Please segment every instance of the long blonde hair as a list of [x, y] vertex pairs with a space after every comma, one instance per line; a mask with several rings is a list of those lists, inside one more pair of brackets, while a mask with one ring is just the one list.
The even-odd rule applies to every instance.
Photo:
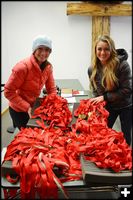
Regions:
[[97, 89], [96, 80], [95, 80], [98, 68], [99, 67], [101, 66], [102, 67], [99, 60], [96, 55], [96, 49], [98, 42], [103, 41], [101, 42], [105, 42], [109, 45], [110, 51], [110, 57], [105, 67], [102, 68], [103, 72], [102, 82], [101, 83], [104, 88], [109, 91], [113, 89], [115, 85], [118, 85], [118, 80], [115, 74], [117, 67], [119, 63], [119, 61], [115, 47], [114, 41], [107, 35], [101, 35], [103, 36], [99, 36], [95, 44], [93, 55], [92, 62], [92, 73], [90, 78], [91, 86], [93, 86], [96, 91]]

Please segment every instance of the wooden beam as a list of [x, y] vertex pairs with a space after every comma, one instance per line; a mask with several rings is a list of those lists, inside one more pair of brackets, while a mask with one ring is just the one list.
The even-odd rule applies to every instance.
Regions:
[[67, 15], [80, 15], [97, 16], [131, 16], [132, 14], [132, 4], [109, 4], [95, 3], [97, 4], [91, 3], [67, 3]]
[[96, 40], [97, 39], [99, 35], [101, 35], [105, 34], [110, 35], [110, 17], [105, 16], [101, 17], [103, 16], [93, 16], [92, 19], [92, 52], [94, 52], [94, 47]]

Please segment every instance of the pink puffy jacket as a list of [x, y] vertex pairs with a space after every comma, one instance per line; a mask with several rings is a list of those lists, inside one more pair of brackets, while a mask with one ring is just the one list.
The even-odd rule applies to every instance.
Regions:
[[20, 112], [27, 112], [30, 106], [31, 107], [32, 107], [37, 97], [39, 97], [41, 90], [45, 84], [45, 87], [48, 94], [54, 93], [55, 94], [57, 93], [56, 86], [54, 81], [53, 74], [52, 66], [48, 61], [48, 64], [42, 72], [33, 54], [30, 57], [23, 60], [16, 64], [12, 70], [12, 74], [10, 75], [9, 79], [5, 85], [4, 88], [4, 93], [5, 97], [9, 100], [9, 106], [13, 108], [15, 111]]

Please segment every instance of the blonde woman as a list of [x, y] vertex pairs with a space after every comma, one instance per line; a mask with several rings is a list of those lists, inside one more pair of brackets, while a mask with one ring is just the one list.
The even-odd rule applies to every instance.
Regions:
[[94, 98], [91, 99], [92, 102], [96, 104], [97, 103], [104, 100], [106, 101], [106, 108], [109, 112], [110, 113], [108, 119], [108, 127], [112, 128], [118, 116], [119, 116], [121, 125], [121, 129], [128, 144], [130, 145], [131, 143], [132, 118], [132, 82], [131, 69], [127, 61], [128, 55], [125, 49], [115, 49], [115, 45], [113, 40], [107, 35], [102, 35], [104, 36], [99, 36], [98, 40], [96, 42], [93, 55], [92, 65], [89, 67], [88, 72], [89, 77], [90, 81], [90, 85], [93, 92]]

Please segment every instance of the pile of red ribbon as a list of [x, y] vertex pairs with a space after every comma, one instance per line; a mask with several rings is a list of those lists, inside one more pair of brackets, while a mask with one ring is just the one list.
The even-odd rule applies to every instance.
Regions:
[[94, 104], [89, 100], [91, 99], [84, 99], [86, 100], [82, 99], [84, 100], [80, 100], [80, 104], [78, 108], [74, 111], [74, 116], [79, 118], [79, 121], [83, 119], [87, 120], [88, 124], [92, 124], [101, 123], [106, 126], [107, 124], [107, 120], [109, 113], [105, 108], [106, 102], [104, 101], [100, 102], [96, 104]]
[[52, 128], [46, 128], [45, 130], [37, 128], [31, 129], [33, 128], [25, 128], [20, 131], [15, 137], [13, 141], [8, 145], [6, 154], [5, 155], [4, 160], [12, 160], [12, 167], [18, 175], [15, 179], [11, 178], [9, 174], [7, 174], [7, 178], [10, 182], [15, 183], [20, 177], [21, 198], [26, 199], [35, 198], [35, 192], [39, 195], [41, 199], [47, 199], [51, 198], [56, 199], [58, 198], [58, 192], [57, 187], [63, 193], [66, 198], [68, 197], [66, 192], [62, 184], [64, 182], [72, 180], [78, 180], [82, 178], [81, 166], [80, 165], [78, 148], [77, 137], [76, 133], [70, 132], [64, 133], [59, 127], [58, 129]]
[[34, 111], [32, 118], [36, 118], [38, 117], [47, 122], [47, 123], [50, 127], [57, 126], [63, 128], [69, 127], [68, 126], [72, 119], [72, 114], [69, 109], [67, 100], [60, 96], [53, 94], [51, 94], [47, 96], [41, 101], [41, 105], [37, 108]]
[[131, 157], [132, 152], [131, 149], [126, 142], [126, 141], [122, 132], [118, 132], [110, 128], [108, 128], [107, 123], [107, 119], [109, 114], [108, 112], [104, 107], [107, 103], [104, 101], [97, 104], [92, 104], [89, 99], [86, 100], [81, 100], [79, 107], [75, 110], [74, 115], [78, 118], [76, 122], [72, 127], [74, 132], [80, 132], [79, 138], [80, 144], [82, 140], [82, 142], [83, 146], [81, 147], [86, 159], [95, 162], [96, 165], [101, 168], [110, 168], [117, 172], [127, 169], [131, 170], [132, 168], [132, 155]]
[[[132, 162], [131, 149], [126, 142], [122, 132], [118, 132], [107, 127], [107, 121], [108, 113], [104, 107], [105, 105], [105, 101], [96, 105], [91, 104], [90, 100], [81, 100], [80, 105], [74, 113], [78, 118], [75, 124], [72, 125], [71, 130], [68, 127], [72, 115], [69, 110], [66, 100], [61, 97], [53, 95], [50, 95], [45, 98], [39, 108], [35, 109], [34, 116], [38, 116], [43, 120], [47, 120], [50, 122], [50, 126], [46, 127], [43, 122], [39, 122], [41, 127], [42, 128], [27, 128], [23, 129], [17, 134], [12, 142], [8, 145], [6, 154], [4, 160], [11, 160], [13, 168], [19, 176], [14, 181], [8, 173], [7, 177], [10, 182], [16, 182], [20, 177], [20, 183], [22, 198], [34, 198], [36, 193], [38, 193], [41, 199], [58, 198], [58, 187], [67, 199], [68, 196], [62, 184], [63, 182], [82, 179], [82, 172], [80, 162], [80, 153], [84, 154], [85, 158], [96, 163], [97, 166], [103, 168], [110, 168], [117, 172], [126, 169], [132, 170]], [[80, 135], [76, 133], [80, 131]]]

